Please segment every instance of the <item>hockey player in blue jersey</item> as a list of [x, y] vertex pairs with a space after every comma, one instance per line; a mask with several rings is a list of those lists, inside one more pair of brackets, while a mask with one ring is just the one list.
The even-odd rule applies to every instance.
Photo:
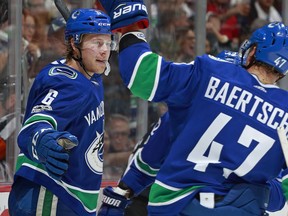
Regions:
[[[104, 198], [98, 214], [100, 216], [104, 216], [111, 215], [109, 216], [123, 215], [127, 216], [142, 215], [147, 215], [148, 198], [150, 190], [150, 185], [154, 182], [156, 175], [170, 150], [172, 141], [169, 135], [171, 130], [169, 120], [169, 112], [166, 112], [157, 122], [153, 124], [151, 128], [137, 144], [133, 152], [130, 157], [130, 161], [124, 176], [119, 180], [118, 188], [106, 187], [103, 192]], [[278, 178], [274, 179], [267, 182], [266, 186], [268, 186], [270, 191], [269, 201], [267, 208], [268, 211], [273, 212], [283, 208], [285, 201], [281, 187], [281, 174]], [[233, 52], [225, 50], [217, 55], [217, 57], [236, 65], [240, 64], [240, 58], [237, 52]], [[117, 207], [113, 206], [110, 202], [106, 202], [110, 199], [116, 199], [122, 204]], [[246, 200], [245, 196], [241, 198]]]
[[[169, 121], [169, 112], [166, 112], [159, 120], [152, 125], [150, 129], [137, 144], [129, 159], [129, 164], [123, 176], [120, 180], [117, 188], [107, 187], [103, 190], [103, 195], [102, 204], [99, 211], [98, 216], [118, 216], [123, 215], [127, 216], [142, 215], [147, 215], [148, 198], [150, 190], [150, 186], [154, 181], [159, 170], [171, 148], [172, 141], [169, 135], [171, 130]], [[270, 191], [269, 200], [267, 210], [271, 212], [276, 211], [283, 208], [285, 201], [281, 187], [281, 178], [277, 178], [267, 182], [266, 186], [268, 186]], [[109, 200], [115, 199], [119, 205], [115, 206]], [[251, 198], [243, 196], [244, 202]], [[227, 53], [223, 53], [223, 57], [227, 57]]]
[[18, 144], [21, 151], [18, 157], [14, 181], [9, 198], [9, 210], [11, 216], [54, 215], [62, 216], [85, 215], [95, 215], [103, 168], [103, 143], [104, 121], [104, 110], [102, 74], [110, 71], [108, 59], [114, 43], [111, 39], [110, 18], [102, 12], [94, 9], [76, 9], [70, 16], [67, 22], [65, 37], [67, 48], [66, 58], [55, 61], [45, 67], [40, 71], [31, 88], [27, 104], [24, 122], [18, 137]]
[[109, 1], [101, 0], [102, 4], [112, 20], [112, 29], [123, 34], [120, 41], [119, 60], [119, 65], [122, 78], [126, 86], [137, 96], [150, 101], [163, 101], [167, 103], [170, 116], [172, 147], [160, 169], [151, 188], [148, 209], [149, 215], [212, 215], [216, 216], [231, 215], [264, 215], [268, 204], [269, 189], [266, 185], [268, 181], [276, 178], [285, 166], [283, 154], [277, 133], [277, 127], [282, 126], [287, 130], [287, 102], [282, 99], [288, 96], [287, 91], [281, 89], [274, 84], [285, 75], [288, 69], [287, 56], [288, 47], [287, 27], [282, 23], [272, 23], [255, 31], [247, 42], [241, 47], [241, 61], [242, 67], [224, 61], [208, 55], [199, 56], [191, 64], [178, 64], [166, 61], [160, 56], [151, 52], [144, 35], [139, 29], [147, 27], [148, 21], [146, 8], [142, 1]]

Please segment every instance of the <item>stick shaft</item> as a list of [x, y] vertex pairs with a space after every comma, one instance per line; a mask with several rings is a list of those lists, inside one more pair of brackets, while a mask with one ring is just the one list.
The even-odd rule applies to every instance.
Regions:
[[57, 8], [65, 20], [67, 21], [68, 17], [69, 19], [70, 12], [68, 8], [67, 7], [66, 2], [65, 4], [64, 0], [54, 0], [54, 2]]

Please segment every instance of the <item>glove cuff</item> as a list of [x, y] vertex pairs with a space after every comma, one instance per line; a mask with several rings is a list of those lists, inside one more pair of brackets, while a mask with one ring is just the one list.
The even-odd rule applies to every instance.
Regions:
[[[102, 199], [103, 204], [105, 204], [112, 207], [116, 207], [121, 209], [125, 209], [129, 202], [129, 198], [128, 200], [123, 194], [125, 193], [125, 190], [120, 189], [120, 187], [118, 191], [116, 191], [110, 186], [109, 186], [103, 190], [103, 201]], [[118, 193], [119, 191], [120, 193]], [[122, 194], [120, 194], [121, 192]]]
[[51, 133], [55, 131], [51, 128], [43, 128], [35, 132], [32, 138], [31, 143], [31, 148], [29, 148], [29, 152], [32, 159], [33, 157], [33, 160], [40, 162], [42, 162], [38, 155], [37, 150], [36, 152], [37, 145], [38, 147], [40, 140], [41, 142], [42, 137], [48, 133]]
[[114, 192], [118, 194], [127, 198], [126, 195], [129, 193], [128, 190], [124, 190], [118, 187], [114, 188], [116, 189], [113, 189]]
[[119, 47], [119, 52], [120, 52], [129, 46], [130, 46], [137, 43], [146, 42], [145, 35], [143, 32], [137, 31], [132, 31], [134, 32], [129, 32], [125, 34], [120, 38]]

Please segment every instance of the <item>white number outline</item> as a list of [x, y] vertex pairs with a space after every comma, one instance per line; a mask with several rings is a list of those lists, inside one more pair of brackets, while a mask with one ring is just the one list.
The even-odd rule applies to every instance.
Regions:
[[278, 57], [278, 58], [274, 60], [276, 66], [278, 66], [278, 64], [280, 69], [287, 61], [287, 60], [281, 57]]
[[51, 89], [50, 89], [48, 93], [45, 97], [41, 102], [42, 103], [46, 105], [51, 105], [51, 104], [57, 96], [58, 95], [58, 91]]
[[[221, 112], [214, 120], [208, 128], [203, 134], [195, 146], [189, 154], [187, 158], [188, 161], [195, 163], [194, 169], [201, 172], [205, 172], [209, 164], [214, 163], [220, 163], [219, 159], [223, 148], [222, 144], [217, 142], [214, 140], [216, 137], [232, 118], [232, 117]], [[238, 168], [231, 170], [227, 168], [223, 168], [223, 177], [228, 178], [231, 173], [235, 173], [237, 176], [241, 177], [245, 175], [251, 171], [263, 157], [271, 148], [276, 140], [250, 126], [246, 125], [243, 130], [238, 140], [238, 144], [240, 144], [248, 148], [253, 141], [257, 142], [256, 146]]]

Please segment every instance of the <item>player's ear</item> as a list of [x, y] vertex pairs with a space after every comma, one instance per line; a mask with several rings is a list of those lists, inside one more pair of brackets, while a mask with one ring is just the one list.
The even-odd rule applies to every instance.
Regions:
[[71, 38], [69, 42], [71, 46], [74, 51], [76, 50], [75, 42], [74, 38]]

